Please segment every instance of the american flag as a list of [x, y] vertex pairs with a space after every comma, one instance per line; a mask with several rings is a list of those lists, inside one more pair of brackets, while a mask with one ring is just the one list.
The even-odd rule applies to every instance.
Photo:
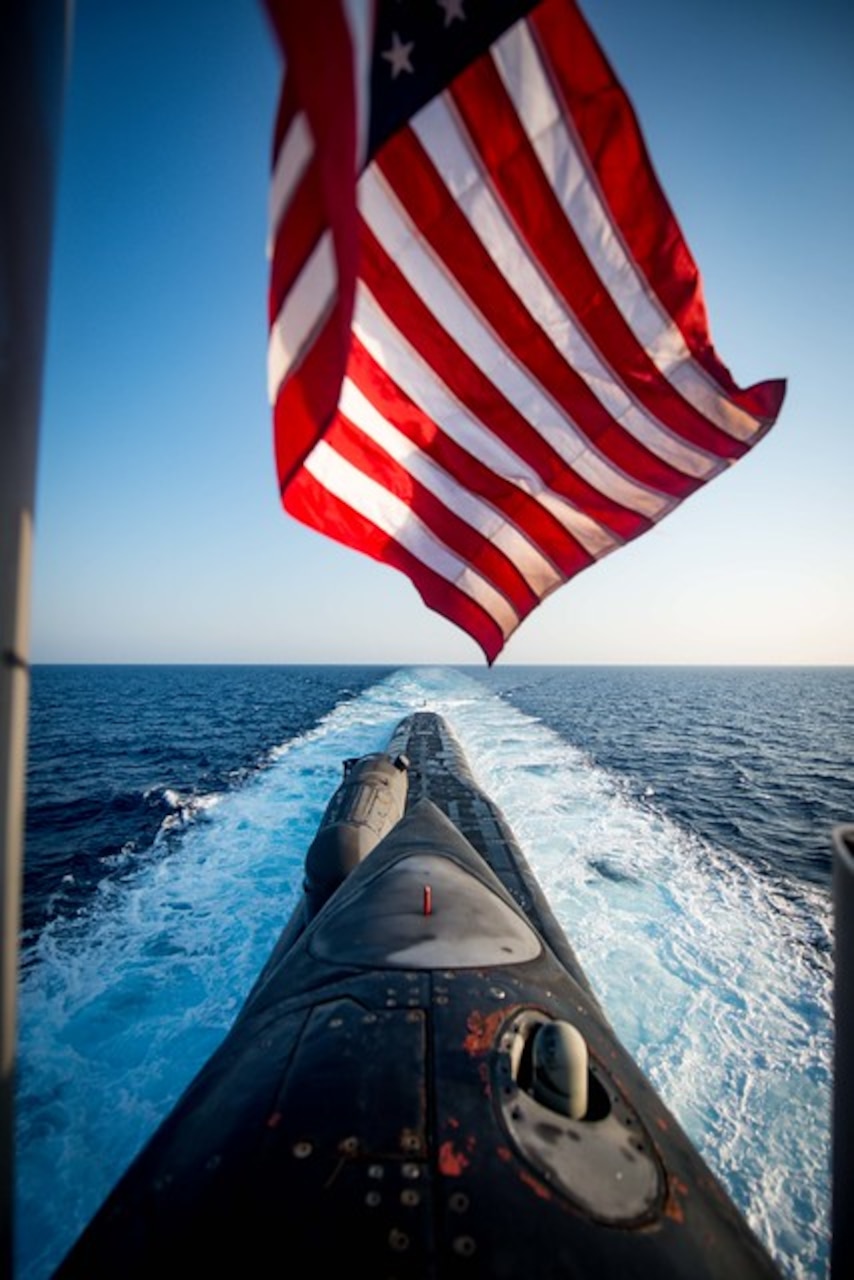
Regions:
[[573, 0], [521, 4], [492, 0], [268, 1], [285, 62], [275, 133], [271, 199], [269, 388], [274, 410], [278, 473], [285, 509], [306, 524], [407, 574], [427, 604], [472, 635], [491, 663], [535, 605], [574, 575], [648, 529], [750, 449], [771, 428], [782, 403], [785, 383], [773, 380], [741, 390], [713, 350], [698, 271], [650, 163], [631, 105]]

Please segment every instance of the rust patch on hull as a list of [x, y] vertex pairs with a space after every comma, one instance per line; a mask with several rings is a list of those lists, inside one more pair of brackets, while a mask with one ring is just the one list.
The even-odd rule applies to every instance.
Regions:
[[670, 1181], [667, 1199], [663, 1211], [666, 1216], [673, 1221], [680, 1224], [684, 1223], [685, 1217], [684, 1205], [676, 1198], [680, 1196], [686, 1198], [690, 1189], [686, 1184], [674, 1177]]
[[500, 1009], [488, 1014], [484, 1014], [479, 1011], [475, 1010], [470, 1013], [467, 1020], [468, 1033], [463, 1043], [464, 1050], [472, 1056], [483, 1054], [491, 1048], [497, 1036], [499, 1027], [508, 1015], [508, 1010]]
[[440, 1145], [438, 1156], [438, 1166], [441, 1173], [446, 1176], [453, 1177], [461, 1176], [470, 1163], [469, 1158], [461, 1151], [457, 1151], [451, 1141], [447, 1141]]

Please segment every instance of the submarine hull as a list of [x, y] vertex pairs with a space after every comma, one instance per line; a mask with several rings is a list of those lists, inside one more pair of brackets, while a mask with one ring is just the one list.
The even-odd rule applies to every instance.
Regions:
[[[196, 1270], [235, 1257], [244, 1276], [278, 1275], [298, 1258], [317, 1266], [364, 1266], [376, 1277], [760, 1277], [780, 1274], [748, 1226], [614, 1033], [502, 814], [474, 782], [459, 746], [442, 718], [420, 711], [397, 726], [382, 770], [374, 757], [364, 785], [400, 786], [404, 792], [379, 807], [394, 814], [321, 899], [315, 887], [289, 923], [227, 1037], [112, 1193], [58, 1270], [61, 1277], [148, 1276], [183, 1259]], [[320, 834], [342, 815], [340, 799], [332, 803]], [[372, 809], [363, 796], [347, 810], [353, 816]], [[344, 779], [353, 795], [359, 772]]]

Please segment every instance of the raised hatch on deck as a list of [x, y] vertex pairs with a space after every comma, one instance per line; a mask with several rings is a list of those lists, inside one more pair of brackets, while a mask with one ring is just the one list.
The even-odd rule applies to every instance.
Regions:
[[447, 818], [430, 801], [421, 801], [374, 852], [383, 854], [358, 868], [318, 918], [309, 941], [309, 951], [315, 959], [373, 967], [434, 968], [465, 968], [522, 963], [537, 958], [542, 949], [539, 938], [518, 910], [507, 900], [498, 881]]

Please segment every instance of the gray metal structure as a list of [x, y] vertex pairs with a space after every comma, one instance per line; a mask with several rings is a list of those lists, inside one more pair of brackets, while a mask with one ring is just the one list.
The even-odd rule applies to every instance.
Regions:
[[14, 1168], [14, 1091], [16, 1052], [16, 1001], [22, 868], [29, 675], [29, 606], [37, 453], [60, 120], [70, 26], [70, 6], [61, 0], [4, 0], [0, 8], [0, 360], [0, 930], [0, 1268], [0, 1272], [11, 1275]]

